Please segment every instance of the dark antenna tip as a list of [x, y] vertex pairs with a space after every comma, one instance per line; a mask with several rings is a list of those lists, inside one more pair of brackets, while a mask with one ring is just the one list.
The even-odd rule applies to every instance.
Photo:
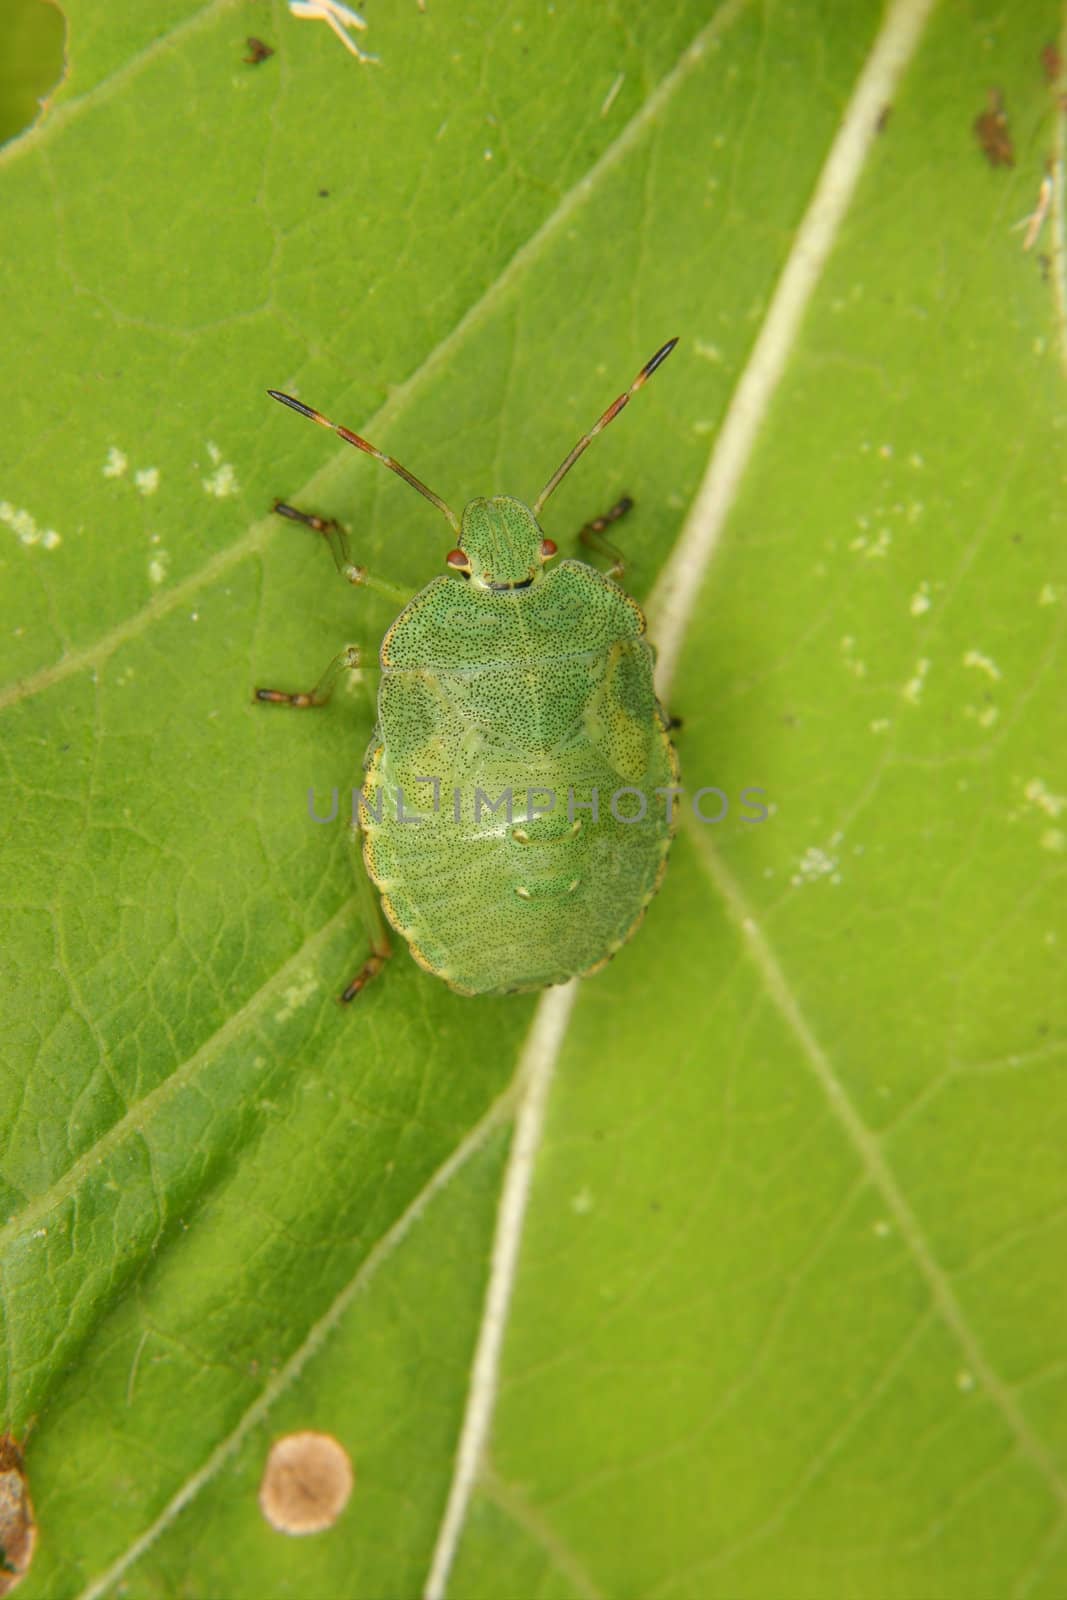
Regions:
[[570, 469], [597, 436], [619, 413], [669, 355], [679, 341], [677, 336], [665, 343], [644, 365], [628, 389], [616, 398], [594, 425], [579, 441], [550, 479], [531, 507], [534, 517], [538, 516], [545, 503]]
[[292, 409], [321, 426], [334, 432], [346, 442], [376, 459], [407, 482], [436, 507], [446, 518], [458, 534], [461, 528], [460, 519], [437, 495], [399, 463], [379, 450], [359, 435], [345, 427], [337, 425], [323, 414], [284, 392], [267, 389], [268, 396]]
[[644, 370], [644, 377], [651, 376], [667, 358], [679, 342], [679, 336], [675, 336], [665, 343], [648, 362]]
[[313, 420], [320, 421], [320, 416], [312, 409], [293, 397], [281, 391], [269, 390], [267, 392], [270, 397], [305, 416]]

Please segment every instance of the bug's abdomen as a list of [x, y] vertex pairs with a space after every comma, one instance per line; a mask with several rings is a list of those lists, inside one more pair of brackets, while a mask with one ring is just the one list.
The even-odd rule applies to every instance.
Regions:
[[608, 959], [632, 933], [659, 881], [670, 839], [666, 790], [677, 781], [674, 757], [652, 690], [651, 652], [642, 639], [620, 641], [598, 655], [553, 663], [549, 674], [534, 662], [459, 674], [405, 673], [385, 676], [379, 703], [380, 726], [368, 763], [363, 814], [364, 859], [391, 922], [408, 940], [418, 961], [462, 992], [472, 994], [536, 988], [591, 971]]

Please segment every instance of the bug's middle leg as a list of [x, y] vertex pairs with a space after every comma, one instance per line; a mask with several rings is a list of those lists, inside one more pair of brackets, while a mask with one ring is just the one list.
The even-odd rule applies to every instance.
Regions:
[[609, 511], [587, 522], [579, 532], [579, 539], [582, 544], [611, 559], [612, 564], [607, 575], [617, 581], [625, 574], [625, 558], [617, 546], [604, 537], [605, 530], [619, 520], [633, 508], [633, 500], [624, 494]]
[[273, 509], [276, 514], [307, 526], [325, 538], [339, 572], [352, 585], [365, 587], [382, 594], [394, 601], [405, 604], [412, 598], [412, 592], [368, 572], [367, 568], [352, 562], [347, 533], [338, 521], [302, 511], [280, 500], [274, 503]]
[[314, 688], [308, 691], [290, 692], [267, 688], [256, 688], [255, 699], [260, 702], [285, 705], [295, 709], [311, 709], [321, 707], [328, 703], [342, 675], [359, 667], [363, 661], [364, 653], [358, 646], [350, 645], [344, 648], [330, 663]]

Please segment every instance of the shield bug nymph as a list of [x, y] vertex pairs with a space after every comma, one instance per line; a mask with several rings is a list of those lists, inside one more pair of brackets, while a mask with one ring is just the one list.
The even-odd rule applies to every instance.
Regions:
[[[662, 878], [672, 834], [678, 763], [653, 686], [653, 655], [640, 606], [619, 586], [625, 564], [605, 532], [633, 506], [628, 496], [580, 530], [581, 542], [612, 562], [607, 573], [583, 561], [562, 559], [538, 522], [545, 503], [594, 438], [615, 418], [675, 347], [674, 338], [659, 349], [562, 462], [531, 506], [507, 495], [472, 499], [461, 517], [407, 469], [359, 436], [286, 393], [270, 395], [380, 461], [433, 504], [457, 535], [441, 575], [412, 597], [352, 562], [342, 525], [278, 501], [275, 511], [323, 535], [345, 580], [406, 602], [380, 645], [377, 720], [364, 760], [364, 779], [353, 834], [362, 859], [356, 863], [371, 952], [340, 998], [349, 1001], [382, 969], [391, 947], [369, 876], [389, 923], [406, 939], [417, 962], [464, 996], [532, 990], [597, 971], [634, 932]], [[335, 658], [314, 690], [298, 693], [258, 688], [256, 699], [301, 709], [325, 705], [343, 671], [370, 662], [366, 652], [350, 645]]]

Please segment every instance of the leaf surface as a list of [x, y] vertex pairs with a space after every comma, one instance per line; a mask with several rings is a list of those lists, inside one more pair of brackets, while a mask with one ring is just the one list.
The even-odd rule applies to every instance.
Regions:
[[[1057, 5], [701, 6], [366, 5], [365, 68], [324, 27], [251, 3], [87, 6], [67, 6], [68, 76], [43, 122], [0, 152], [9, 405], [0, 456], [0, 695], [4, 800], [0, 1217], [3, 1420], [24, 1431], [41, 1542], [25, 1595], [173, 1594], [497, 1597], [1057, 1596], [1067, 1584], [1064, 1349], [1064, 622], [1065, 118], [1039, 56], [1066, 28]], [[628, 490], [627, 586], [650, 603], [690, 798], [702, 788], [703, 822], [687, 798], [670, 871], [638, 937], [576, 996], [463, 1001], [400, 954], [347, 1013], [333, 999], [365, 954], [342, 825], [372, 723], [368, 682], [307, 718], [253, 705], [254, 683], [309, 688], [343, 643], [378, 644], [390, 604], [344, 586], [311, 535], [268, 515], [274, 495], [346, 521], [358, 561], [413, 591], [442, 568], [449, 530], [397, 480], [266, 399], [267, 386], [295, 391], [393, 454], [453, 505], [482, 492], [530, 496], [657, 344], [678, 332], [680, 349], [553, 497], [544, 526], [558, 542]], [[271, 1439], [302, 1427], [334, 1433], [352, 1454], [357, 1487], [340, 1523], [318, 1539], [286, 1540], [260, 1518], [256, 1491]], [[992, 167], [973, 125], [1001, 95], [1015, 164]], [[1019, 229], [1059, 152], [1050, 215], [1030, 252]], [[488, 1435], [466, 1487], [459, 1467], [481, 1405]], [[338, 787], [341, 820], [316, 827], [306, 804]], [[857, 121], [857, 95], [873, 81], [893, 92]], [[503, 1291], [502, 1343], [487, 1338], [486, 1308]], [[249, 33], [276, 53], [246, 65]]]

